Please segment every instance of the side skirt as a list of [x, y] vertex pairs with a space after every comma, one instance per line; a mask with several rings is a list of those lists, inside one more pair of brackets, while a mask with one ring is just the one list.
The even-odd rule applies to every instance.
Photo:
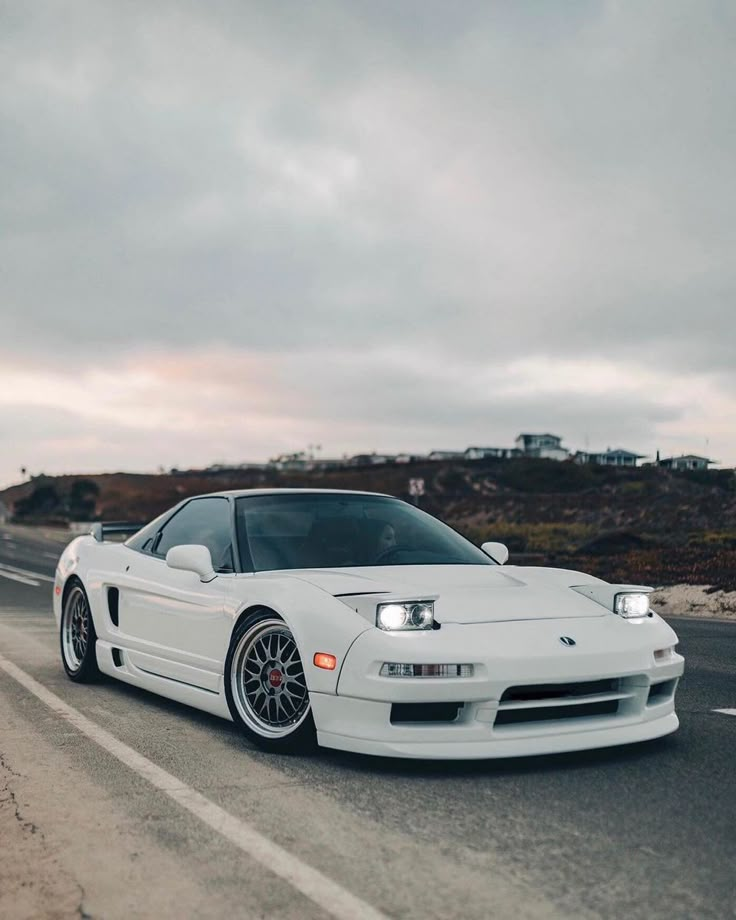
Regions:
[[106, 641], [98, 640], [96, 647], [97, 658], [100, 671], [109, 676], [164, 697], [209, 713], [216, 716], [232, 721], [226, 699], [221, 687], [218, 691], [205, 690], [178, 680], [157, 675], [137, 667], [131, 660], [130, 655], [125, 649], [120, 649]]

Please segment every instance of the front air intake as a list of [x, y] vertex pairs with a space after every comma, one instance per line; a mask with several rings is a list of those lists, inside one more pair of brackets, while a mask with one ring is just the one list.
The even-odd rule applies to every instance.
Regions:
[[650, 688], [647, 701], [647, 705], [655, 705], [671, 699], [674, 693], [677, 682], [674, 678], [666, 681], [654, 684]]
[[393, 704], [391, 708], [391, 724], [420, 723], [451, 723], [457, 719], [459, 711], [464, 704], [456, 702], [443, 702], [439, 703], [409, 703]]
[[534, 722], [541, 722], [590, 717], [610, 716], [618, 712], [618, 700], [603, 700], [594, 702], [560, 706], [546, 706], [542, 708], [510, 710], [499, 710], [495, 720], [495, 726], [511, 725]]
[[502, 731], [521, 730], [533, 723], [561, 722], [585, 719], [612, 719], [624, 714], [637, 695], [636, 687], [628, 684], [626, 678], [606, 678], [598, 680], [555, 684], [520, 685], [507, 688], [501, 696], [493, 727]]

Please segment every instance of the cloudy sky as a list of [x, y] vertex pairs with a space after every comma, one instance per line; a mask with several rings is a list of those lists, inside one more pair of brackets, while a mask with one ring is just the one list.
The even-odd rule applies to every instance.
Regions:
[[736, 465], [736, 95], [733, 90], [736, 7], [731, 0], [444, 2], [425, 0], [135, 2], [0, 1], [0, 486], [20, 479], [21, 466], [32, 472], [137, 470], [255, 460], [321, 443], [323, 455], [510, 444], [521, 430], [558, 432], [570, 448], [623, 446], [646, 454], [696, 452]]

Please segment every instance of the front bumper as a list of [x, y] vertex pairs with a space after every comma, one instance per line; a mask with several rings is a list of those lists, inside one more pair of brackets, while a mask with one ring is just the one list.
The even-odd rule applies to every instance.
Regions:
[[[685, 660], [675, 653], [656, 661], [653, 652], [675, 646], [678, 637], [658, 616], [639, 623], [627, 622], [612, 614], [585, 620], [556, 619], [469, 625], [445, 624], [441, 630], [419, 634], [388, 634], [374, 629], [359, 636], [347, 655], [340, 676], [337, 695], [313, 693], [310, 698], [321, 746], [384, 756], [448, 759], [477, 759], [555, 753], [626, 744], [656, 738], [675, 731], [679, 724], [674, 708], [674, 694]], [[391, 678], [379, 676], [383, 662], [474, 664], [473, 678]], [[453, 721], [392, 722], [392, 706], [398, 703], [461, 703]], [[572, 635], [575, 647], [564, 647], [559, 637]], [[513, 694], [522, 687], [521, 702]], [[608, 680], [608, 693], [599, 687]], [[533, 688], [540, 687], [539, 700]]]

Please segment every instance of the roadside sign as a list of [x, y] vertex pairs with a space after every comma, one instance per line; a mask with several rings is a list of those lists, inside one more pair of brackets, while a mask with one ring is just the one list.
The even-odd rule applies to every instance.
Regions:
[[418, 497], [425, 495], [425, 482], [423, 478], [411, 478], [409, 481], [409, 496]]

